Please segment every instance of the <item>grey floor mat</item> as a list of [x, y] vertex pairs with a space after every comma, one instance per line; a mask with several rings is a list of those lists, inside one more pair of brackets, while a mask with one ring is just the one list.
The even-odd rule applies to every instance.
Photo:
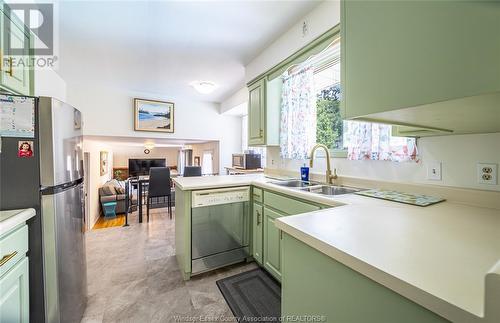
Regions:
[[[216, 283], [233, 313], [240, 323], [249, 321], [254, 322], [278, 322], [281, 315], [281, 288], [278, 282], [262, 269], [259, 268], [254, 270], [249, 271], [219, 280]], [[259, 317], [259, 321], [254, 319]]]

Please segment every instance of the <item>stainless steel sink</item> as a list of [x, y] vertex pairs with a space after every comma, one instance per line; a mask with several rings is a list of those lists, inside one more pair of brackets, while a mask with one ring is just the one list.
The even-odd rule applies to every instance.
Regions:
[[282, 181], [270, 182], [273, 184], [286, 187], [295, 188], [301, 188], [313, 186], [318, 185], [320, 185], [320, 183], [307, 181], [297, 180], [284, 180], [286, 181]]
[[302, 190], [318, 194], [332, 196], [353, 193], [359, 191], [359, 189], [343, 187], [344, 186], [337, 186], [322, 185], [318, 186], [315, 186], [303, 188]]

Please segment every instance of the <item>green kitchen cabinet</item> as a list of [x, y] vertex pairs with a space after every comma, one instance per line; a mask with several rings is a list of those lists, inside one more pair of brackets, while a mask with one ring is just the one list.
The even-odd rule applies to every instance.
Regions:
[[263, 207], [261, 204], [253, 202], [252, 232], [253, 236], [252, 237], [252, 247], [253, 257], [259, 265], [263, 265]]
[[25, 257], [8, 271], [5, 275], [0, 278], [0, 289], [2, 295], [0, 299], [0, 322], [16, 322], [25, 323], [29, 322], [29, 288], [28, 265], [28, 258]]
[[[0, 4], [1, 14], [0, 13], [1, 43], [0, 56], [1, 60], [0, 77], [0, 90], [11, 93], [25, 95], [34, 95], [34, 70], [30, 66], [33, 56], [33, 52], [32, 39], [29, 31], [19, 19], [10, 10], [6, 4]], [[20, 49], [23, 53], [15, 53], [14, 50], [19, 51]], [[10, 44], [8, 48], [3, 45]]]
[[265, 76], [257, 81], [249, 85], [248, 120], [248, 146], [275, 146], [279, 145], [279, 126], [280, 118], [281, 96], [282, 82], [280, 77], [269, 81]]
[[[280, 217], [315, 211], [329, 206], [322, 205], [299, 199], [280, 193], [267, 190], [259, 190], [257, 195], [262, 196], [263, 206], [263, 215], [262, 240], [262, 261], [260, 264], [273, 276], [279, 281], [281, 281], [281, 243], [282, 233], [275, 225], [275, 220]], [[254, 235], [254, 246], [259, 243], [255, 234]], [[254, 190], [254, 202], [256, 199]]]
[[383, 323], [422, 323], [445, 323], [447, 320], [384, 286], [374, 281], [328, 256], [283, 232], [282, 247], [282, 315], [288, 323], [287, 318], [294, 318], [307, 315], [318, 317], [318, 322], [335, 322], [356, 323], [360, 322]]
[[400, 135], [424, 136], [429, 135], [500, 132], [500, 124], [500, 46], [500, 7], [497, 2], [477, 1], [380, 1], [376, 0], [360, 1], [341, 0], [341, 53], [342, 111], [345, 118], [399, 125], [398, 131]]
[[266, 79], [264, 78], [253, 84], [248, 88], [249, 93], [248, 112], [248, 145], [265, 145], [265, 135], [264, 131], [265, 125], [265, 95]]
[[275, 220], [280, 217], [284, 215], [277, 212], [269, 208], [265, 207], [264, 208], [264, 256], [263, 258], [264, 268], [268, 270], [277, 280], [281, 281], [281, 240], [281, 232], [275, 225]]

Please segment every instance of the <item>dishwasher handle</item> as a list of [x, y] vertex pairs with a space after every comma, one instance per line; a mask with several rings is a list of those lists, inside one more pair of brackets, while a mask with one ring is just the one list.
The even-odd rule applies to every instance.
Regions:
[[195, 191], [192, 192], [192, 208], [200, 207], [204, 207], [214, 205], [228, 204], [233, 203], [246, 202], [250, 201], [250, 187], [246, 186], [242, 187], [238, 187], [228, 188], [205, 190]]

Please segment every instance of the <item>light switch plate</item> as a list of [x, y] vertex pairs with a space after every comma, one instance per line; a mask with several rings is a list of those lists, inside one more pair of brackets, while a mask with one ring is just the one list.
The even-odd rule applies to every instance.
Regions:
[[427, 162], [427, 178], [428, 180], [432, 180], [441, 181], [442, 179], [442, 166], [441, 162], [437, 161]]
[[483, 184], [497, 185], [497, 179], [498, 165], [494, 163], [478, 163], [477, 166], [477, 175], [478, 183]]

